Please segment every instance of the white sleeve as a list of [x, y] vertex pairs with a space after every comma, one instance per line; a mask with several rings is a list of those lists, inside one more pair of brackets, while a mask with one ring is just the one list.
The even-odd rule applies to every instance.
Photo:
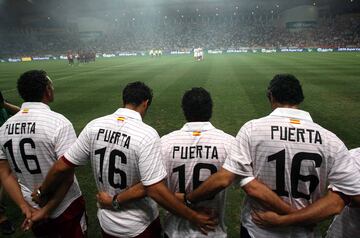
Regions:
[[70, 123], [58, 128], [55, 134], [54, 138], [54, 142], [56, 158], [59, 159], [71, 146], [76, 140], [76, 134], [72, 125]]
[[254, 177], [253, 172], [251, 155], [250, 150], [251, 128], [251, 124], [247, 123], [240, 130], [231, 148], [231, 151], [224, 163], [223, 168], [235, 174], [245, 177]]
[[148, 186], [156, 183], [164, 179], [167, 175], [161, 157], [161, 146], [160, 139], [157, 135], [157, 137], [150, 138], [146, 143], [141, 146], [139, 156], [139, 169], [143, 185]]
[[339, 146], [333, 146], [334, 150], [331, 150], [330, 155], [333, 159], [333, 163], [332, 163], [328, 177], [330, 186], [334, 191], [338, 191], [350, 196], [356, 195], [360, 195], [360, 171], [356, 164], [355, 157], [351, 156], [345, 145], [338, 139]]
[[86, 126], [80, 134], [78, 139], [76, 141], [64, 155], [67, 160], [75, 165], [85, 165], [89, 159], [90, 157], [90, 138], [89, 133], [90, 135], [90, 130], [89, 126]]
[[359, 171], [360, 169], [360, 146], [359, 148], [353, 149], [349, 151], [351, 156], [352, 156], [355, 161], [356, 165]]
[[0, 147], [0, 160], [7, 160], [7, 158], [5, 152], [2, 150], [4, 149], [1, 145]]

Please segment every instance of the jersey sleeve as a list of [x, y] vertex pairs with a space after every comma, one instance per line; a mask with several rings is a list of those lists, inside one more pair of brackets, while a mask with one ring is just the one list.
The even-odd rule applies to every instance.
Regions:
[[55, 149], [54, 147], [56, 158], [58, 159], [74, 144], [76, 140], [76, 134], [72, 124], [69, 123], [57, 129], [56, 133], [54, 137], [54, 143]]
[[355, 149], [350, 150], [350, 153], [353, 158], [355, 161], [356, 167], [357, 165], [358, 170], [360, 170], [360, 147]]
[[152, 138], [145, 143], [140, 149], [139, 158], [139, 169], [143, 185], [148, 186], [156, 183], [164, 179], [167, 175], [161, 157], [161, 146], [160, 139], [158, 136]]
[[90, 157], [90, 137], [89, 132], [90, 134], [90, 130], [89, 126], [86, 126], [80, 134], [78, 139], [76, 141], [64, 155], [66, 159], [70, 162], [75, 165], [82, 165], [86, 164]]
[[7, 158], [5, 152], [2, 150], [4, 149], [1, 145], [0, 147], [0, 160], [7, 160]]
[[232, 144], [230, 153], [227, 157], [223, 166], [223, 168], [233, 173], [243, 177], [254, 177], [253, 172], [251, 155], [250, 151], [251, 149], [250, 144], [251, 128], [251, 124], [247, 123], [240, 130]]
[[351, 196], [356, 195], [360, 195], [360, 175], [359, 177], [360, 169], [356, 165], [355, 159], [350, 153], [347, 149], [345, 145], [338, 139], [339, 146], [332, 146], [332, 148], [336, 148], [336, 150], [331, 150], [330, 155], [334, 159], [328, 176], [330, 187], [335, 191], [341, 192], [347, 195]]
[[166, 170], [168, 168], [169, 154], [169, 146], [167, 142], [165, 141], [167, 141], [166, 137], [162, 137], [160, 141], [161, 151], [161, 157], [160, 155], [163, 164]]

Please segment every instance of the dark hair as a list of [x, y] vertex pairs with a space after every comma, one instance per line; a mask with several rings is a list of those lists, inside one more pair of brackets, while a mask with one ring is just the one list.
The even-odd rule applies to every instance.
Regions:
[[213, 103], [211, 98], [210, 93], [203, 88], [199, 87], [195, 87], [190, 90], [186, 91], [182, 99], [182, 107], [186, 120], [190, 122], [203, 121], [209, 121], [212, 115], [212, 111]]
[[41, 70], [32, 70], [26, 72], [21, 75], [17, 82], [17, 88], [20, 95], [25, 102], [40, 102], [42, 99], [47, 86], [49, 84], [49, 80], [45, 71]]
[[268, 87], [268, 97], [270, 97], [270, 93], [272, 96], [277, 102], [282, 103], [287, 103], [291, 105], [297, 105], [301, 103], [304, 99], [302, 88], [299, 81], [294, 75], [288, 74], [279, 74], [274, 76], [274, 77], [270, 82], [269, 86]]
[[4, 103], [4, 99], [2, 94], [0, 90], [0, 106]]
[[138, 82], [129, 83], [123, 90], [123, 105], [130, 104], [137, 106], [143, 102], [149, 99], [148, 104], [149, 107], [151, 103], [153, 96], [152, 89], [151, 89], [145, 84], [143, 82], [137, 81]]

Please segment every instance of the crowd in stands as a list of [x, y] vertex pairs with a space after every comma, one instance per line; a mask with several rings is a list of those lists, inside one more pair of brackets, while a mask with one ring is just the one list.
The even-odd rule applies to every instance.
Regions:
[[150, 21], [136, 22], [131, 22], [127, 24], [113, 24], [111, 30], [95, 39], [87, 41], [85, 45], [81, 42], [79, 33], [71, 32], [64, 32], [60, 34], [44, 34], [40, 32], [11, 32], [7, 34], [1, 34], [0, 41], [0, 55], [11, 55], [64, 54], [68, 51], [89, 50], [104, 53], [139, 51], [148, 51], [155, 48], [165, 51], [189, 49], [200, 47], [207, 49], [237, 49], [247, 47], [253, 48], [310, 47], [360, 47], [360, 15], [344, 15], [335, 17], [320, 19], [315, 27], [294, 31], [288, 29], [275, 23], [276, 20], [255, 19], [225, 18], [221, 20], [204, 19], [193, 21], [178, 21], [169, 19], [155, 23]]

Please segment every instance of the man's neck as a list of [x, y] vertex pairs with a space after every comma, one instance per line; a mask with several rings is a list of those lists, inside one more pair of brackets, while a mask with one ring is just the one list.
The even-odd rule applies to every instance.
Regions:
[[138, 112], [141, 116], [143, 119], [143, 113], [139, 106], [136, 106], [132, 104], [127, 104], [123, 106], [125, 107], [124, 108], [132, 110]]
[[283, 103], [273, 103], [272, 105], [272, 109], [275, 110], [277, 108], [286, 108], [295, 109], [299, 109], [299, 105], [281, 104]]

